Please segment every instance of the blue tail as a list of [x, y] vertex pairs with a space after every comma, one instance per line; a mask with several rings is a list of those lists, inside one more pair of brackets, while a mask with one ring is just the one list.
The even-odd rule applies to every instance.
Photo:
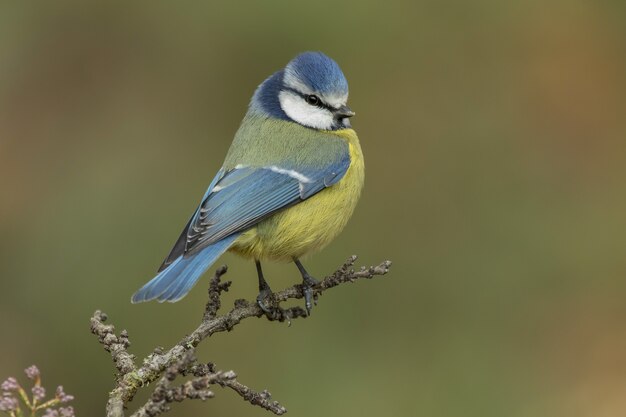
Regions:
[[148, 301], [156, 299], [160, 302], [175, 302], [183, 298], [191, 289], [200, 277], [217, 259], [222, 254], [232, 245], [234, 241], [240, 234], [236, 233], [221, 240], [203, 249], [197, 253], [188, 257], [180, 256], [175, 260], [165, 269], [135, 293], [131, 299], [131, 303], [136, 303]]

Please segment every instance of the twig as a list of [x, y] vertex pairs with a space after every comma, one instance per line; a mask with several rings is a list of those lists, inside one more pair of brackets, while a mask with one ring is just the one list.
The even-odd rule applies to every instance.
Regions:
[[[205, 400], [214, 396], [214, 392], [209, 389], [212, 384], [233, 390], [247, 401], [279, 415], [284, 414], [287, 410], [277, 402], [272, 400], [268, 391], [256, 392], [238, 381], [233, 371], [218, 371], [213, 364], [198, 364], [194, 354], [196, 346], [205, 339], [215, 333], [229, 331], [243, 320], [250, 317], [265, 317], [269, 320], [286, 321], [307, 316], [306, 310], [300, 307], [280, 308], [279, 303], [291, 299], [300, 299], [304, 297], [302, 284], [298, 284], [274, 294], [274, 314], [265, 314], [255, 301], [237, 300], [233, 308], [226, 314], [218, 315], [221, 294], [229, 289], [231, 282], [221, 282], [221, 277], [228, 271], [225, 266], [218, 269], [211, 281], [209, 289], [209, 297], [201, 323], [195, 330], [166, 352], [159, 347], [145, 359], [139, 368], [135, 363], [135, 357], [127, 351], [130, 345], [126, 329], [117, 336], [113, 325], [103, 324], [107, 319], [106, 314], [97, 310], [91, 318], [91, 330], [111, 356], [118, 371], [116, 387], [110, 392], [106, 410], [107, 417], [123, 417], [125, 405], [133, 399], [138, 389], [158, 380], [150, 400], [135, 412], [132, 417], [153, 417], [169, 410], [169, 404], [187, 399], [198, 399]], [[325, 291], [344, 283], [385, 275], [389, 270], [392, 262], [386, 261], [376, 266], [355, 271], [353, 267], [357, 257], [352, 255], [337, 271], [320, 281], [313, 289], [313, 295], [315, 299]], [[189, 374], [195, 377], [177, 386], [173, 386], [175, 378]]]

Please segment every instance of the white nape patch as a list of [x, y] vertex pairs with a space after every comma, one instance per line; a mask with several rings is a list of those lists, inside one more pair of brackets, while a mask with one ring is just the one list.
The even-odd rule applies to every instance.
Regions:
[[312, 180], [303, 174], [294, 170], [281, 168], [274, 165], [266, 167], [263, 169], [268, 169], [272, 171], [280, 174], [287, 175], [292, 178], [295, 179], [301, 183], [310, 183]]
[[279, 92], [279, 99], [280, 105], [284, 112], [293, 120], [302, 125], [318, 129], [329, 130], [333, 127], [334, 118], [332, 113], [328, 109], [310, 105], [301, 97], [293, 92], [285, 91]]

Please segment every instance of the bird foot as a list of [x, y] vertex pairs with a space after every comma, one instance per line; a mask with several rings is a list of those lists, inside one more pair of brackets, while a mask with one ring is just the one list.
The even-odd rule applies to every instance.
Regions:
[[278, 320], [282, 315], [282, 310], [279, 306], [275, 299], [274, 294], [269, 287], [260, 291], [257, 297], [257, 304], [265, 314], [270, 320]]
[[314, 287], [319, 284], [318, 280], [307, 274], [303, 276], [302, 290], [305, 301], [305, 307], [308, 315], [310, 315], [313, 305], [317, 305], [317, 295], [314, 295], [313, 288]]

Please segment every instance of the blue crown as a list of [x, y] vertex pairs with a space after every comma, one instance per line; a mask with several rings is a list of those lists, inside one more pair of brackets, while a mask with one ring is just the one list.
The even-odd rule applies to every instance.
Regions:
[[346, 79], [338, 64], [333, 60], [321, 52], [304, 52], [295, 57], [285, 68], [286, 73], [289, 73], [309, 87], [312, 91], [324, 94], [331, 94], [344, 95], [348, 94], [348, 84]]

